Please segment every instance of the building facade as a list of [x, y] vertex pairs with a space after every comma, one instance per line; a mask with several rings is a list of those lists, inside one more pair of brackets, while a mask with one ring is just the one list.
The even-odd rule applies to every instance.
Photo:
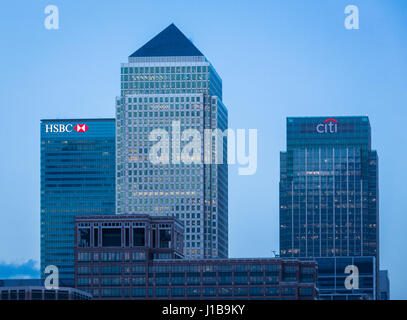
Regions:
[[368, 117], [319, 117], [287, 118], [287, 151], [280, 154], [280, 257], [305, 258], [342, 257], [375, 257], [375, 287], [377, 288], [379, 254], [378, 157], [376, 151], [371, 149], [371, 129]]
[[44, 278], [45, 266], [52, 265], [58, 266], [60, 279], [69, 285], [74, 283], [74, 236], [75, 232], [74, 219], [75, 215], [104, 214], [115, 214], [115, 119], [54, 119], [41, 121], [41, 277]]
[[[227, 129], [228, 113], [222, 101], [222, 81], [209, 61], [175, 25], [172, 24], [128, 57], [128, 62], [121, 65], [121, 95], [116, 99], [117, 175], [116, 209], [118, 214], [141, 214], [174, 216], [183, 221], [185, 228], [185, 239], [184, 255], [190, 258], [226, 258], [228, 254], [228, 192], [227, 147], [226, 138], [219, 139], [212, 137], [206, 145], [204, 139], [204, 130], [218, 130], [222, 132]], [[159, 142], [160, 147], [153, 162], [151, 157], [153, 146]], [[188, 152], [192, 138], [194, 147], [198, 152]]]
[[[318, 291], [318, 298], [321, 300], [374, 300], [377, 295], [376, 272], [376, 264], [375, 257], [359, 257], [318, 257], [311, 259], [317, 263], [318, 267], [317, 285]], [[352, 289], [348, 289], [345, 284], [346, 278], [350, 276], [352, 272], [346, 272], [347, 266], [355, 266], [357, 269], [357, 278], [353, 281], [357, 281]]]
[[91, 295], [88, 293], [74, 288], [66, 287], [61, 287], [58, 289], [47, 289], [44, 287], [43, 280], [39, 279], [7, 279], [5, 280], [0, 280], [0, 300], [87, 300], [91, 299]]
[[380, 270], [379, 275], [380, 278], [379, 283], [379, 288], [380, 300], [390, 300], [390, 282], [388, 270]]
[[318, 294], [315, 288], [316, 276], [316, 262], [285, 260], [275, 258], [253, 259], [183, 259], [182, 255], [184, 242], [182, 238], [183, 227], [179, 220], [172, 217], [164, 217], [141, 215], [102, 216], [76, 217], [76, 246], [75, 259], [76, 288], [91, 293], [94, 299], [257, 299], [315, 299]]

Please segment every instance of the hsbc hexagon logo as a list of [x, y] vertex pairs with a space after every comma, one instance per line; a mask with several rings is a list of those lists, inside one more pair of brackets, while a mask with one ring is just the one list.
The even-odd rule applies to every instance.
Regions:
[[75, 131], [78, 132], [86, 132], [88, 130], [88, 126], [85, 124], [77, 124], [74, 128]]
[[72, 124], [46, 124], [45, 127], [45, 132], [48, 133], [69, 133], [74, 131], [72, 130], [74, 130], [79, 133], [85, 132], [88, 130], [88, 126], [85, 124], [76, 124], [75, 126]]
[[321, 123], [316, 126], [316, 131], [320, 134], [328, 133], [331, 134], [337, 133], [337, 127], [338, 121], [332, 118], [330, 118], [324, 121], [324, 123]]

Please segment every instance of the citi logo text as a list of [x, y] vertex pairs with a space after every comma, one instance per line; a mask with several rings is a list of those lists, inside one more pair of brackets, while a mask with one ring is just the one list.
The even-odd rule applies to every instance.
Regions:
[[77, 132], [85, 132], [88, 130], [88, 126], [85, 124], [78, 124], [74, 126], [75, 125], [69, 124], [47, 124], [46, 123], [45, 128], [46, 133], [58, 133], [71, 132], [74, 130]]
[[321, 134], [326, 133], [337, 133], [337, 125], [338, 121], [334, 119], [328, 119], [323, 122], [325, 123], [318, 124], [316, 127], [316, 131]]

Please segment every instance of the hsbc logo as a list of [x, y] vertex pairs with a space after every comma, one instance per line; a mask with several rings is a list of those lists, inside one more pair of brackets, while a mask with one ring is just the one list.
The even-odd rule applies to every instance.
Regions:
[[67, 132], [68, 133], [73, 131], [74, 130], [77, 132], [85, 132], [88, 130], [88, 126], [85, 124], [76, 124], [75, 126], [72, 124], [46, 124], [45, 127], [45, 132], [48, 133], [63, 133]]
[[85, 124], [77, 124], [74, 128], [75, 131], [78, 132], [86, 132], [88, 130], [88, 126]]
[[320, 134], [328, 133], [330, 134], [337, 133], [337, 127], [338, 121], [334, 119], [331, 118], [324, 121], [324, 123], [318, 124], [316, 127], [316, 131]]

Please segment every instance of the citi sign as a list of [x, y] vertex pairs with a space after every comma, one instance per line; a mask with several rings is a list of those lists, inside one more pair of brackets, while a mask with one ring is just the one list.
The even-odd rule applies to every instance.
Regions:
[[45, 128], [46, 133], [63, 133], [67, 132], [68, 133], [73, 131], [73, 130], [77, 132], [85, 132], [88, 130], [88, 126], [85, 124], [76, 124], [75, 126], [72, 124], [47, 124], [46, 123]]
[[330, 134], [337, 133], [337, 127], [338, 121], [336, 120], [331, 118], [324, 121], [324, 123], [321, 123], [316, 126], [316, 131], [321, 134], [328, 133], [332, 133]]

